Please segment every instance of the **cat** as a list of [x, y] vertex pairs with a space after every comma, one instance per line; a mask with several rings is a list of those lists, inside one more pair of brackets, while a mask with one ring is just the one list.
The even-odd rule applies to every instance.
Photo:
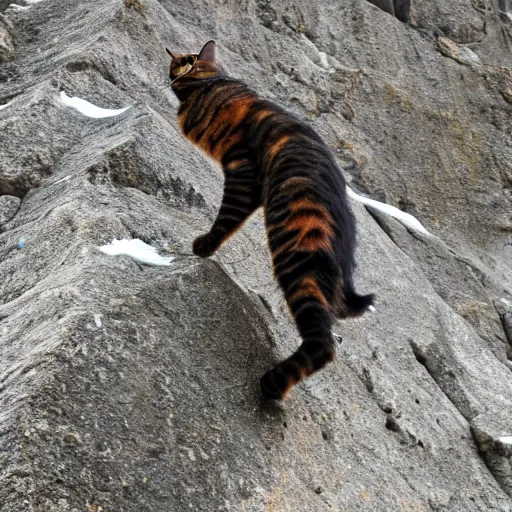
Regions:
[[269, 399], [282, 399], [296, 383], [320, 369], [334, 358], [335, 349], [331, 328], [335, 317], [343, 318], [361, 315], [373, 304], [374, 295], [358, 295], [354, 290], [352, 276], [355, 266], [355, 221], [346, 196], [344, 178], [328, 147], [311, 127], [272, 102], [261, 98], [241, 81], [229, 77], [216, 59], [214, 41], [208, 41], [198, 54], [176, 54], [165, 48], [172, 59], [169, 74], [171, 86], [179, 101], [178, 122], [185, 137], [222, 165], [225, 177], [223, 199], [217, 216], [209, 232], [195, 239], [192, 252], [203, 258], [211, 256], [244, 222], [256, 210], [262, 205], [274, 272], [281, 286], [303, 342], [298, 351], [266, 373], [259, 382], [263, 396]]

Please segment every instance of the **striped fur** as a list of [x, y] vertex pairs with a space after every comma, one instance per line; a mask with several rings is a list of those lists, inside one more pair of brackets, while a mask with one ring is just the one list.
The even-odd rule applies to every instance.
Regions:
[[218, 215], [210, 231], [194, 241], [193, 252], [202, 257], [209, 257], [234, 233], [255, 210], [262, 205], [275, 275], [279, 281], [303, 342], [298, 351], [265, 374], [261, 380], [262, 393], [266, 398], [281, 399], [298, 382], [334, 359], [334, 346], [331, 330], [334, 317], [343, 318], [357, 316], [365, 312], [372, 303], [373, 295], [360, 296], [354, 291], [352, 276], [355, 266], [355, 222], [346, 197], [344, 179], [329, 149], [312, 128], [270, 101], [260, 98], [241, 81], [229, 78], [215, 60], [213, 42], [208, 42], [199, 54], [172, 55], [170, 78], [174, 81], [172, 87], [181, 102], [178, 114], [179, 124], [186, 137], [223, 166], [225, 177], [224, 195]]

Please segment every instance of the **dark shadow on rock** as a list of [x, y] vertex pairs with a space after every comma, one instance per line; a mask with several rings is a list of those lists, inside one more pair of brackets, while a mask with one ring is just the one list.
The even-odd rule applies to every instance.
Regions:
[[382, 10], [394, 16], [401, 21], [405, 23], [410, 23], [410, 18], [411, 0], [367, 0], [371, 3], [378, 7]]

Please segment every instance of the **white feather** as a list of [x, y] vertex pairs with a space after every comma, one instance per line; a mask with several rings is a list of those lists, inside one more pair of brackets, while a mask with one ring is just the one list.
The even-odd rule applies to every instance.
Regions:
[[120, 115], [131, 107], [127, 107], [120, 109], [106, 109], [98, 107], [84, 100], [77, 97], [68, 97], [63, 90], [60, 94], [60, 100], [65, 106], [72, 107], [85, 116], [92, 118], [105, 118]]
[[169, 266], [174, 257], [163, 257], [158, 254], [155, 248], [145, 243], [139, 239], [134, 239], [130, 240], [124, 239], [120, 240], [114, 239], [111, 243], [97, 248], [104, 253], [110, 255], [126, 255], [137, 261], [148, 265], [159, 266]]

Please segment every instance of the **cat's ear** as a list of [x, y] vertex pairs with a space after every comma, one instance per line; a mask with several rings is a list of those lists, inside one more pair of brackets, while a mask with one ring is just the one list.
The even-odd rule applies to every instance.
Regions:
[[211, 40], [210, 39], [203, 47], [199, 53], [197, 59], [201, 61], [215, 62], [215, 41]]
[[175, 58], [174, 54], [167, 48], [165, 48], [166, 51], [171, 57], [173, 59]]

